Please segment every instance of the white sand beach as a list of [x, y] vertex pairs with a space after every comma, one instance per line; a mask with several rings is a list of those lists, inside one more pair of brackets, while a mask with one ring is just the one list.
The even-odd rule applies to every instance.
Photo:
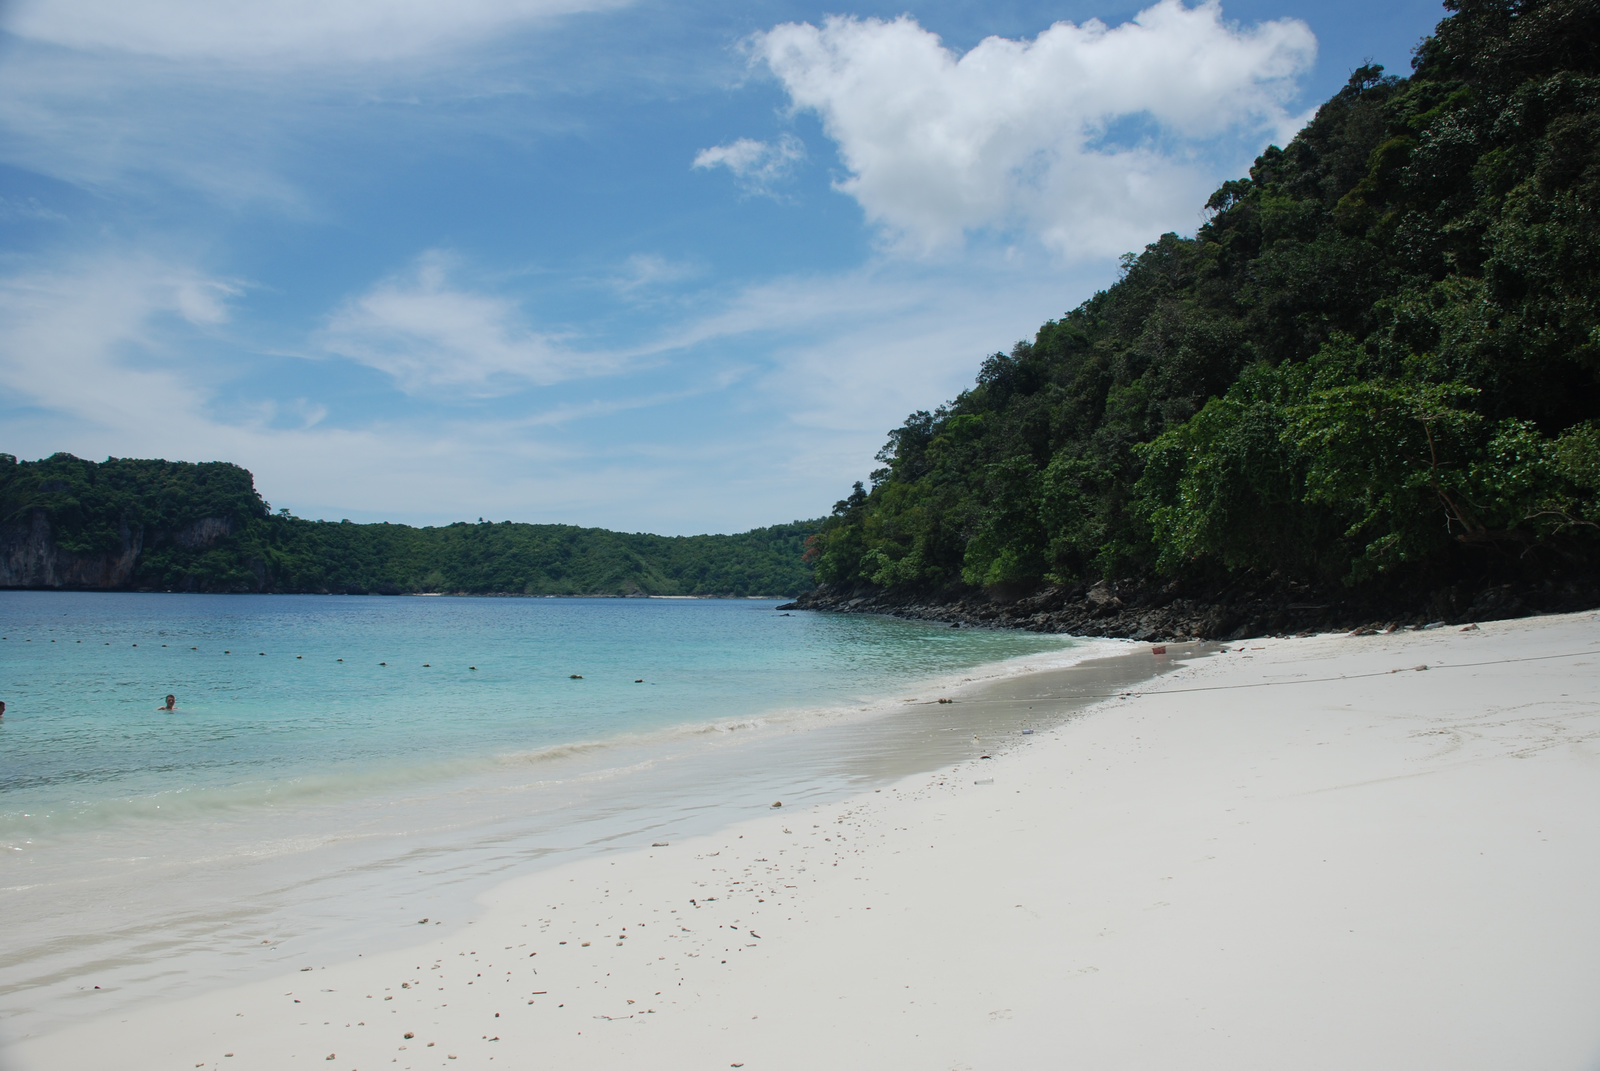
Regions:
[[416, 923], [414, 948], [335, 962], [182, 1001], [143, 1004], [11, 1045], [0, 1060], [6, 1071], [337, 1068], [885, 1068], [1568, 1069], [1600, 1068], [1600, 614], [1591, 613], [1387, 635], [1246, 641], [995, 753], [819, 809], [786, 806], [708, 837], [587, 858], [486, 890], [477, 917]]

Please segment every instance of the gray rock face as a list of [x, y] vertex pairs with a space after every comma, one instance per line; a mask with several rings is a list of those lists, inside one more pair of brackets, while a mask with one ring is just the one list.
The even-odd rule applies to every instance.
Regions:
[[117, 548], [100, 554], [78, 554], [59, 547], [46, 512], [36, 509], [24, 521], [0, 526], [0, 588], [91, 589], [118, 589], [132, 586], [139, 560], [147, 545], [158, 545], [169, 540], [191, 550], [211, 547], [235, 532], [232, 518], [206, 517], [174, 532], [148, 532], [143, 525], [121, 524]]
[[172, 533], [170, 539], [178, 545], [190, 549], [209, 548], [234, 533], [235, 527], [233, 517], [203, 517], [187, 526]]
[[1102, 579], [1093, 585], [1085, 594], [1085, 598], [1096, 607], [1105, 607], [1120, 608], [1123, 604], [1117, 597], [1111, 584], [1106, 580]]

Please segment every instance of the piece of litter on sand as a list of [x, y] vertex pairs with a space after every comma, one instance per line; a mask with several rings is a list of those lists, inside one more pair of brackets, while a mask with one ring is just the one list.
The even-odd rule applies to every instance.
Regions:
[[1031, 729], [1023, 729], [1022, 732], [1023, 735], [1033, 735], [1035, 730]]
[[979, 779], [974, 781], [974, 785], [990, 785], [994, 784], [994, 778], [989, 778], [987, 779]]
[[654, 847], [664, 847], [668, 846], [668, 842], [653, 842], [651, 846]]

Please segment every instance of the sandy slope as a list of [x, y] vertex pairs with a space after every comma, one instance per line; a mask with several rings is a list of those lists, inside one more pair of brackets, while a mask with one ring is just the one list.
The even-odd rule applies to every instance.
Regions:
[[12, 1047], [5, 1062], [20, 1071], [102, 1068], [670, 1068], [1229, 1068], [1579, 1069], [1600, 1067], [1600, 615], [1587, 614], [1391, 636], [1263, 641], [1206, 660], [997, 755], [815, 812], [785, 808], [716, 836], [577, 863], [494, 889], [480, 918], [406, 952], [360, 959], [77, 1027]]

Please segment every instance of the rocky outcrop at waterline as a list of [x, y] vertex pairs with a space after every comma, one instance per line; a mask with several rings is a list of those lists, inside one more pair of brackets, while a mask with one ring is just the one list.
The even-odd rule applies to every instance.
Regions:
[[778, 608], [854, 613], [875, 613], [931, 622], [1155, 642], [1197, 639], [1235, 640], [1249, 637], [1366, 629], [1381, 631], [1576, 611], [1600, 606], [1600, 578], [1592, 574], [1576, 579], [1450, 585], [1431, 591], [1367, 589], [1327, 591], [1271, 578], [1250, 577], [1215, 583], [1125, 580], [1050, 587], [1024, 593], [962, 587], [931, 591], [896, 591], [863, 584], [856, 587], [822, 587]]

